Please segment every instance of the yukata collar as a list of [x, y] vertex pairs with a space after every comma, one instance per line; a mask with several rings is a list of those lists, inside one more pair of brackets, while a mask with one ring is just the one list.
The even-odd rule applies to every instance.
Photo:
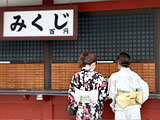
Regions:
[[87, 72], [94, 71], [90, 68], [83, 67], [81, 71]]
[[123, 67], [119, 70], [122, 71], [130, 71], [130, 68], [129, 67], [125, 68], [127, 67]]

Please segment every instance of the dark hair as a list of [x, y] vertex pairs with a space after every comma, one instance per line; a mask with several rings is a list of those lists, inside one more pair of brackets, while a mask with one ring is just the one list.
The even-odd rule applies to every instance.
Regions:
[[129, 66], [131, 62], [131, 60], [129, 54], [128, 54], [124, 52], [120, 53], [116, 60], [117, 63], [118, 61], [120, 65], [124, 67], [129, 67]]
[[86, 65], [90, 65], [95, 62], [97, 62], [97, 58], [93, 53], [87, 52], [83, 52], [80, 56], [78, 60], [79, 66], [80, 67], [84, 67]]

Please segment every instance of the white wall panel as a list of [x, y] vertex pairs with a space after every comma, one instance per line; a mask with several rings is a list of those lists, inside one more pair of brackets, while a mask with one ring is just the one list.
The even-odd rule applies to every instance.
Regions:
[[88, 2], [94, 2], [107, 1], [117, 1], [115, 0], [53, 0], [53, 4], [57, 4], [70, 3], [75, 3]]
[[0, 7], [7, 6], [7, 0], [0, 0]]
[[53, 0], [53, 4], [60, 4], [67, 3], [71, 3], [71, 0]]
[[8, 0], [8, 6], [22, 6], [35, 5], [42, 5], [42, 0]]

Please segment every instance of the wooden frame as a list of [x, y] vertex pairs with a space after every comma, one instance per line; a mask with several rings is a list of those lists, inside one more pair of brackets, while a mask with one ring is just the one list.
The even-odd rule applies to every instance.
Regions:
[[[69, 5], [71, 6], [49, 6], [45, 7], [47, 6], [43, 7], [42, 6], [34, 7], [17, 7], [1, 8], [0, 11], [0, 17], [1, 15], [0, 20], [0, 40], [77, 40], [77, 22], [78, 10], [77, 6], [73, 5]], [[33, 36], [29, 37], [4, 37], [3, 34], [3, 22], [4, 24], [3, 18], [3, 14], [4, 12], [15, 11], [29, 11], [33, 10], [31, 11], [36, 10], [63, 10], [61, 9], [65, 10], [69, 9], [73, 9], [74, 11], [74, 17], [73, 15], [74, 20], [73, 31], [73, 36], [39, 36], [31, 37]]]

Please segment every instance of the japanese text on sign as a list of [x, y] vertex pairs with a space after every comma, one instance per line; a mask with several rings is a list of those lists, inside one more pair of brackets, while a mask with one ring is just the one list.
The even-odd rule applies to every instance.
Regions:
[[3, 36], [6, 37], [18, 37], [39, 36], [73, 36], [74, 16], [73, 10], [69, 9], [70, 10], [54, 10], [36, 11], [18, 11], [8, 12], [4, 12], [4, 19]]

